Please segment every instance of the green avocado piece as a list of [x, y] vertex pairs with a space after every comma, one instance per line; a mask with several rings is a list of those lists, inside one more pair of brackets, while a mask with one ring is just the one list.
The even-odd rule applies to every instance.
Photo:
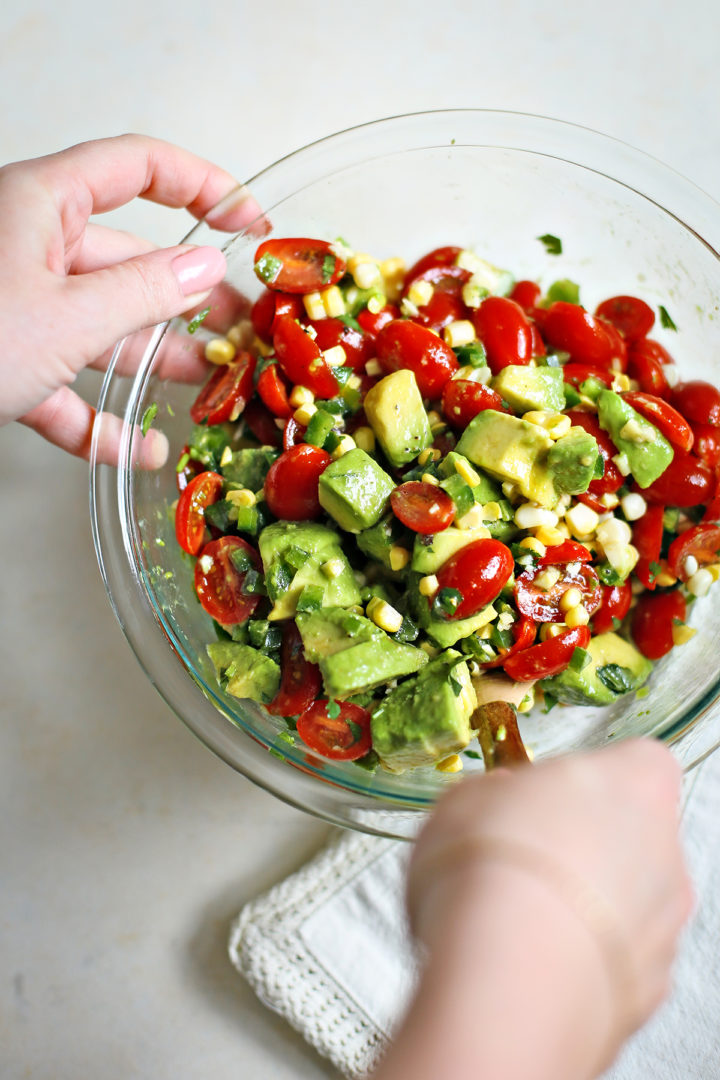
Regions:
[[380, 640], [385, 636], [383, 631], [369, 619], [338, 607], [327, 607], [311, 613], [297, 613], [296, 623], [303, 642], [305, 656], [312, 664], [362, 642]]
[[318, 660], [326, 693], [329, 698], [344, 699], [373, 689], [391, 680], [416, 672], [428, 662], [427, 654], [419, 648], [393, 640], [384, 631], [380, 631], [380, 637], [374, 637], [333, 653]]
[[228, 481], [255, 492], [262, 488], [270, 466], [279, 455], [279, 451], [268, 448], [244, 448], [233, 452], [231, 461], [219, 469], [224, 478]]
[[587, 650], [591, 661], [581, 670], [569, 667], [558, 675], [542, 681], [540, 686], [561, 702], [574, 705], [611, 705], [621, 694], [637, 690], [649, 678], [653, 665], [631, 643], [611, 631], [591, 638]]
[[491, 603], [474, 615], [461, 619], [449, 619], [435, 616], [428, 598], [422, 595], [419, 590], [420, 575], [413, 574], [409, 583], [408, 592], [410, 606], [416, 620], [435, 644], [444, 649], [450, 648], [463, 638], [467, 637], [494, 619], [497, 613]]
[[347, 532], [358, 533], [376, 524], [385, 511], [391, 493], [395, 487], [395, 483], [370, 455], [360, 448], [354, 448], [331, 463], [320, 475], [318, 490], [319, 501], [328, 514]]
[[[526, 497], [537, 501], [544, 505], [554, 505], [556, 498], [550, 499], [547, 490], [547, 475], [543, 468], [546, 455], [554, 443], [552, 439], [538, 426], [511, 415], [492, 410], [485, 410], [473, 418], [465, 430], [457, 446], [457, 452], [463, 455], [497, 479], [514, 483]], [[537, 492], [538, 478], [543, 482], [541, 491]]]
[[[264, 528], [259, 535], [258, 544], [270, 597], [274, 605], [267, 618], [271, 620], [290, 618], [295, 614], [298, 598], [307, 585], [322, 587], [322, 606], [352, 607], [360, 602], [360, 592], [347, 558], [341, 547], [341, 538], [336, 530], [315, 522], [278, 522]], [[321, 567], [332, 560], [340, 560], [342, 568], [339, 574], [330, 577]]]
[[449, 651], [429, 662], [417, 676], [404, 682], [384, 697], [371, 719], [372, 744], [383, 765], [392, 772], [402, 772], [410, 768], [432, 764], [464, 749], [472, 736], [470, 718], [476, 706], [476, 699], [467, 665], [456, 651]]
[[559, 494], [579, 494], [586, 491], [593, 478], [599, 454], [598, 444], [593, 436], [577, 425], [570, 429], [569, 433], [556, 441], [547, 453], [547, 469], [555, 490]]
[[618, 394], [609, 390], [603, 390], [597, 399], [598, 417], [601, 427], [608, 432], [618, 451], [625, 454], [632, 475], [642, 489], [648, 487], [663, 473], [673, 459], [674, 453], [672, 447], [656, 427], [638, 413]]
[[392, 570], [390, 559], [390, 551], [398, 542], [398, 537], [403, 529], [398, 521], [392, 514], [383, 518], [370, 528], [363, 531], [357, 535], [356, 540], [359, 549], [371, 559], [382, 564], [387, 570]]
[[226, 691], [232, 696], [243, 699], [251, 699], [260, 703], [267, 704], [274, 698], [279, 689], [281, 676], [280, 666], [272, 659], [251, 646], [230, 641], [210, 643], [206, 649], [214, 666], [219, 680], [227, 680]]
[[431, 446], [433, 438], [425, 408], [417, 384], [414, 373], [405, 368], [391, 373], [375, 384], [365, 396], [364, 407], [367, 419], [375, 434], [382, 449], [392, 466], [398, 468], [415, 459], [423, 449]]
[[450, 451], [441, 462], [438, 471], [443, 478], [447, 479], [457, 474], [463, 476], [463, 470], [469, 468], [473, 470], [479, 478], [479, 483], [472, 486], [475, 502], [482, 504], [493, 501], [499, 501], [502, 497], [500, 486], [483, 472], [478, 473], [476, 467], [469, 462], [468, 458], [454, 451]]
[[556, 412], [565, 408], [565, 399], [562, 369], [558, 367], [533, 367], [522, 365], [509, 365], [501, 370], [491, 381], [490, 386], [516, 411], [522, 413], [533, 410], [547, 410]]

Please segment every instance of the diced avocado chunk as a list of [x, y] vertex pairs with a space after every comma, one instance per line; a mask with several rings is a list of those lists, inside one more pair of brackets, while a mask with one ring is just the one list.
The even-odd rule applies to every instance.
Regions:
[[411, 569], [423, 575], [433, 574], [453, 555], [467, 545], [487, 536], [487, 530], [483, 527], [462, 530], [452, 526], [431, 536], [416, 535], [414, 545]]
[[578, 705], [611, 705], [621, 694], [637, 690], [649, 677], [653, 665], [629, 642], [612, 632], [592, 637], [587, 649], [591, 661], [583, 668], [572, 666], [554, 677], [541, 681], [542, 688], [563, 703]]
[[522, 413], [532, 410], [560, 411], [565, 408], [565, 399], [562, 369], [558, 367], [532, 367], [524, 365], [509, 365], [502, 369], [491, 382], [491, 387], [516, 411]]
[[393, 570], [390, 553], [397, 542], [397, 536], [401, 531], [400, 523], [393, 515], [389, 515], [378, 522], [372, 527], [363, 531], [357, 535], [357, 544], [360, 550], [371, 559], [382, 564], [386, 569]]
[[625, 454], [632, 475], [641, 488], [647, 488], [663, 473], [673, 459], [673, 448], [656, 427], [643, 417], [620, 395], [610, 390], [603, 390], [597, 399], [598, 417], [601, 427], [610, 434], [611, 439], [619, 451]]
[[476, 467], [469, 462], [468, 458], [454, 451], [450, 451], [441, 462], [439, 466], [440, 475], [445, 478], [449, 478], [456, 474], [467, 477], [467, 468], [475, 472], [479, 479], [479, 483], [472, 485], [475, 502], [483, 504], [501, 499], [502, 497], [500, 486], [483, 472], [478, 473]]
[[542, 463], [553, 444], [552, 439], [538, 426], [511, 415], [492, 410], [484, 410], [471, 420], [458, 443], [457, 451], [498, 479], [514, 483], [527, 498], [536, 499], [534, 476], [537, 464]]
[[221, 467], [220, 471], [225, 479], [251, 491], [256, 492], [262, 488], [269, 469], [274, 460], [279, 456], [279, 451], [268, 448], [244, 448], [233, 452], [230, 462]]
[[476, 706], [476, 699], [467, 666], [458, 653], [449, 651], [434, 659], [414, 678], [406, 681], [388, 693], [373, 714], [371, 721], [372, 744], [383, 765], [394, 772], [431, 764], [460, 751], [468, 745], [472, 734], [470, 718]]
[[386, 376], [373, 386], [365, 396], [364, 406], [367, 419], [391, 465], [398, 468], [415, 459], [421, 451], [431, 445], [433, 438], [425, 408], [413, 372], [403, 369]]
[[470, 635], [494, 619], [497, 613], [491, 603], [474, 615], [461, 619], [453, 619], [436, 616], [428, 599], [419, 592], [420, 574], [412, 575], [409, 587], [409, 598], [412, 611], [417, 621], [439, 648], [449, 648], [461, 639]]
[[579, 494], [586, 491], [594, 476], [599, 454], [598, 444], [593, 436], [577, 425], [569, 430], [568, 434], [557, 440], [547, 453], [547, 468], [555, 490], [559, 494]]
[[319, 501], [328, 514], [347, 532], [358, 533], [376, 524], [385, 511], [391, 493], [395, 486], [394, 482], [369, 454], [359, 448], [355, 448], [331, 463], [320, 475], [318, 489]]
[[296, 618], [296, 623], [302, 639], [306, 658], [313, 663], [360, 643], [372, 640], [380, 640], [385, 633], [369, 619], [339, 607], [327, 607], [311, 613], [299, 613]]
[[[268, 616], [269, 621], [290, 618], [295, 614], [298, 598], [307, 585], [322, 587], [322, 606], [349, 607], [360, 603], [360, 592], [349, 564], [341, 546], [341, 538], [335, 530], [318, 523], [279, 522], [262, 529], [258, 541], [269, 593], [274, 605]], [[334, 568], [343, 565], [338, 575], [330, 576], [321, 568], [332, 561]]]
[[416, 672], [428, 662], [427, 654], [419, 648], [393, 640], [383, 631], [379, 631], [380, 636], [357, 643], [318, 660], [327, 696], [336, 699], [345, 699], [373, 689], [391, 680]]
[[210, 643], [207, 647], [208, 655], [213, 663], [219, 680], [227, 680], [226, 691], [232, 696], [243, 699], [250, 699], [265, 704], [269, 703], [277, 694], [280, 684], [281, 674], [279, 664], [258, 650], [248, 645], [230, 641]]

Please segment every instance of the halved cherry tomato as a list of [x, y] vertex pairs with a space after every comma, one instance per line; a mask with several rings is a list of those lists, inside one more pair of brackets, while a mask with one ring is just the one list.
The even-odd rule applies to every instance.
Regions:
[[275, 423], [275, 419], [263, 403], [256, 398], [252, 398], [247, 405], [243, 414], [243, 424], [262, 445], [280, 446], [281, 434]]
[[[603, 460], [604, 470], [603, 476], [590, 481], [587, 494], [598, 501], [602, 495], [616, 492], [623, 484], [625, 480], [613, 460], [617, 450], [609, 435], [601, 427], [596, 414], [580, 409], [565, 410], [573, 425], [581, 427], [595, 438], [601, 456]], [[599, 512], [604, 513], [608, 509], [600, 504], [602, 508]]]
[[601, 606], [595, 614], [593, 620], [593, 630], [595, 634], [613, 632], [617, 629], [629, 610], [632, 598], [632, 587], [628, 580], [621, 584], [602, 587], [602, 599]]
[[277, 364], [272, 363], [264, 367], [257, 381], [257, 393], [269, 410], [275, 417], [283, 419], [289, 418], [293, 411], [288, 399], [288, 391], [289, 387], [287, 382], [280, 372]]
[[548, 567], [528, 569], [516, 579], [514, 590], [516, 606], [521, 613], [540, 623], [551, 622], [563, 622], [566, 614], [560, 608], [560, 601], [567, 590], [572, 587], [577, 588], [582, 596], [582, 604], [591, 616], [600, 606], [602, 597], [601, 586], [596, 572], [591, 566], [575, 563], [557, 565], [560, 575], [556, 583], [549, 588], [544, 588], [537, 584], [537, 577], [548, 572]]
[[455, 264], [457, 257], [463, 249], [456, 246], [444, 246], [432, 250], [417, 261], [406, 273], [404, 283], [404, 289], [406, 293], [411, 284], [428, 270], [437, 267], [447, 267]]
[[478, 336], [486, 350], [488, 364], [495, 375], [501, 370], [508, 365], [525, 365], [530, 363], [533, 358], [533, 328], [521, 306], [507, 297], [491, 296], [484, 299], [473, 315], [473, 322]]
[[720, 427], [720, 390], [712, 384], [702, 380], [693, 380], [679, 383], [673, 389], [671, 399], [672, 404], [687, 420]]
[[241, 551], [247, 555], [255, 569], [261, 569], [258, 553], [243, 539], [233, 536], [223, 536], [209, 542], [201, 551], [195, 566], [195, 589], [202, 606], [213, 618], [224, 625], [232, 625], [246, 621], [254, 611], [261, 598], [256, 594], [247, 594], [242, 590], [247, 572], [239, 570], [233, 560], [233, 553]]
[[645, 588], [651, 590], [655, 590], [657, 572], [656, 567], [659, 563], [663, 537], [663, 520], [665, 509], [664, 505], [650, 505], [641, 517], [633, 523], [632, 530], [633, 544], [639, 552], [640, 557], [634, 569], [635, 575]]
[[371, 341], [364, 333], [344, 323], [341, 319], [335, 318], [321, 319], [310, 323], [316, 333], [315, 342], [322, 351], [341, 345], [345, 353], [344, 365], [352, 368], [356, 371], [363, 369], [366, 363], [374, 353]]
[[320, 692], [322, 681], [319, 667], [307, 660], [304, 655], [302, 638], [293, 619], [283, 623], [281, 655], [281, 683], [279, 691], [267, 708], [271, 714], [285, 717], [298, 716], [310, 706]]
[[547, 548], [545, 555], [539, 558], [537, 565], [542, 566], [565, 564], [571, 562], [587, 562], [592, 560], [593, 555], [583, 544], [572, 540], [565, 540], [559, 544]]
[[442, 393], [442, 411], [449, 422], [459, 430], [463, 430], [479, 412], [489, 409], [501, 412], [509, 412], [503, 405], [501, 396], [487, 385], [466, 379], [451, 379], [446, 383]]
[[687, 451], [692, 449], [694, 436], [690, 426], [675, 408], [662, 399], [654, 395], [642, 392], [627, 391], [621, 395], [635, 410], [656, 427], [667, 440], [682, 450]]
[[285, 424], [283, 431], [283, 448], [287, 450], [303, 441], [306, 428], [301, 425], [291, 416]]
[[577, 388], [583, 382], [590, 378], [595, 378], [609, 388], [616, 374], [611, 369], [603, 369], [592, 365], [569, 362], [563, 366], [563, 381]]
[[357, 314], [357, 321], [365, 333], [373, 340], [382, 328], [394, 320], [400, 318], [401, 314], [399, 308], [392, 304], [386, 304], [378, 313], [373, 313], [366, 308]]
[[451, 618], [462, 619], [475, 614], [496, 598], [511, 576], [514, 568], [514, 561], [510, 550], [497, 539], [480, 539], [469, 544], [458, 551], [445, 562], [437, 572], [438, 589], [454, 589], [460, 592], [462, 599]]
[[334, 253], [330, 244], [324, 241], [310, 238], [272, 238], [262, 243], [255, 253], [255, 272], [268, 288], [292, 293], [303, 294], [327, 288], [337, 282], [345, 272], [345, 262]]
[[459, 367], [453, 349], [429, 329], [412, 321], [400, 319], [387, 324], [378, 334], [375, 343], [378, 361], [386, 373], [408, 368], [414, 373], [422, 398], [434, 398], [439, 397], [445, 384]]
[[655, 318], [653, 309], [646, 302], [632, 296], [620, 295], [606, 300], [599, 304], [595, 312], [596, 316], [604, 318], [615, 326], [625, 338], [631, 341], [645, 337], [654, 324]]
[[588, 364], [609, 369], [615, 351], [614, 344], [603, 321], [596, 318], [579, 305], [564, 301], [555, 301], [547, 311], [542, 329], [546, 342], [555, 348], [569, 352], [571, 362]]
[[394, 514], [404, 525], [416, 532], [425, 535], [431, 535], [444, 530], [452, 523], [455, 515], [455, 505], [451, 497], [441, 488], [435, 485], [420, 481], [409, 481], [396, 487], [390, 497], [391, 507]]
[[533, 322], [531, 322], [532, 340], [532, 349], [534, 357], [546, 356], [546, 347], [538, 326]]
[[631, 616], [631, 633], [637, 647], [643, 655], [652, 660], [656, 660], [667, 654], [674, 646], [672, 630], [676, 620], [684, 623], [686, 616], [686, 602], [679, 589], [670, 592], [656, 593], [645, 593], [640, 596]]
[[301, 295], [279, 292], [275, 294], [275, 315], [273, 321], [273, 330], [276, 319], [283, 316], [288, 316], [297, 321], [306, 321], [306, 314], [302, 297]]
[[512, 625], [511, 630], [514, 639], [513, 643], [509, 648], [500, 650], [497, 658], [481, 665], [485, 669], [492, 669], [504, 665], [505, 661], [512, 655], [531, 646], [536, 638], [537, 624], [530, 618], [520, 615]]
[[268, 344], [272, 342], [272, 326], [275, 315], [275, 300], [276, 294], [269, 290], [265, 289], [254, 303], [252, 307], [250, 316], [253, 329], [259, 338]]
[[521, 280], [516, 282], [509, 296], [509, 298], [516, 302], [524, 309], [527, 314], [532, 314], [537, 306], [539, 300], [541, 296], [541, 288], [536, 282], [529, 280]]
[[253, 377], [257, 359], [247, 351], [240, 351], [232, 363], [218, 367], [200, 392], [190, 410], [190, 415], [194, 423], [198, 424], [204, 421], [211, 425], [237, 420], [242, 413], [253, 392]]
[[265, 499], [270, 510], [277, 518], [290, 521], [309, 520], [320, 515], [321, 508], [318, 496], [318, 485], [319, 477], [332, 460], [329, 454], [320, 448], [307, 444], [299, 444], [285, 451], [270, 466], [264, 485]]
[[618, 372], [625, 372], [627, 368], [628, 358], [628, 344], [616, 326], [602, 318], [601, 321], [608, 337], [610, 348], [610, 366], [613, 371]]
[[693, 449], [695, 454], [710, 467], [714, 468], [720, 464], [720, 427], [696, 422], [691, 425], [694, 440]]
[[641, 339], [632, 343], [628, 354], [627, 375], [638, 382], [641, 391], [653, 394], [660, 397], [667, 397], [670, 391], [670, 387], [664, 371], [664, 364], [672, 364], [672, 358], [660, 344], [650, 339]]
[[176, 470], [176, 480], [177, 488], [180, 493], [185, 490], [189, 483], [198, 475], [205, 470], [205, 466], [201, 462], [189, 457], [189, 447], [186, 443], [182, 449], [178, 459], [178, 467], [183, 458], [186, 458], [184, 465]]
[[205, 508], [219, 500], [222, 491], [223, 479], [217, 472], [205, 471], [196, 476], [183, 490], [178, 500], [175, 516], [175, 529], [177, 541], [182, 549], [192, 555], [196, 555], [203, 546], [206, 527], [204, 517]]
[[280, 366], [291, 382], [308, 388], [320, 398], [327, 399], [334, 397], [338, 393], [339, 387], [331, 366], [327, 364], [318, 345], [294, 319], [288, 316], [279, 316], [275, 319], [273, 333], [273, 342]]
[[687, 581], [690, 576], [685, 567], [686, 559], [691, 556], [696, 560], [698, 566], [712, 564], [720, 562], [720, 527], [711, 523], [703, 523], [693, 527], [679, 535], [671, 544], [668, 553], [668, 565], [671, 573], [682, 581]]
[[569, 664], [575, 648], [587, 648], [591, 635], [587, 626], [581, 626], [560, 632], [557, 636], [518, 652], [507, 660], [503, 667], [512, 680], [523, 682], [548, 678], [565, 670]]
[[365, 755], [371, 749], [370, 713], [358, 705], [344, 701], [336, 702], [334, 707], [339, 708], [339, 715], [335, 717], [328, 716], [329, 701], [325, 699], [318, 699], [297, 719], [297, 732], [305, 744], [316, 753], [334, 760], [355, 760]]
[[706, 464], [692, 454], [676, 449], [672, 460], [660, 477], [641, 492], [650, 503], [682, 507], [706, 504], [714, 491], [714, 474]]

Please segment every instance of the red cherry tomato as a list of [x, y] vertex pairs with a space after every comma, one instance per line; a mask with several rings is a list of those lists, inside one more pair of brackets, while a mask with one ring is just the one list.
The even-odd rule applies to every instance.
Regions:
[[501, 396], [487, 385], [466, 379], [451, 379], [446, 383], [442, 393], [442, 411], [449, 422], [458, 430], [463, 430], [477, 414], [489, 408], [499, 412], [509, 412], [503, 405]]
[[275, 419], [262, 402], [256, 398], [251, 398], [243, 414], [243, 424], [262, 445], [273, 446], [280, 446], [281, 434], [275, 423]]
[[494, 600], [512, 575], [514, 563], [510, 550], [499, 541], [492, 539], [482, 539], [473, 542], [458, 551], [445, 562], [437, 573], [439, 591], [446, 588], [458, 590], [463, 598], [451, 617], [456, 620], [474, 615]]
[[304, 655], [302, 638], [293, 619], [284, 623], [281, 652], [281, 683], [280, 688], [274, 699], [267, 707], [271, 714], [286, 717], [298, 716], [310, 706], [320, 691], [322, 680], [319, 667], [307, 661]]
[[292, 383], [307, 387], [318, 397], [325, 399], [333, 398], [338, 392], [339, 387], [331, 366], [327, 364], [318, 345], [293, 318], [286, 316], [277, 316], [274, 323], [273, 341], [279, 364], [286, 375]]
[[438, 398], [445, 384], [458, 368], [458, 362], [452, 349], [440, 338], [429, 329], [414, 322], [400, 319], [389, 323], [378, 333], [375, 344], [378, 360], [384, 372], [389, 373], [402, 369], [409, 369], [414, 373], [422, 398]]
[[335, 717], [328, 715], [328, 699], [318, 699], [297, 719], [297, 733], [309, 748], [322, 756], [335, 760], [355, 760], [364, 756], [371, 749], [370, 713], [358, 705], [343, 701], [334, 703], [340, 714]]
[[485, 669], [492, 669], [504, 665], [505, 661], [512, 655], [531, 646], [536, 638], [537, 624], [531, 619], [524, 616], [519, 616], [512, 625], [511, 630], [514, 640], [512, 645], [506, 649], [501, 649], [497, 658], [481, 665]]
[[607, 512], [608, 508], [601, 500], [601, 499], [587, 492], [577, 494], [576, 499], [581, 502], [601, 515]]
[[614, 378], [614, 372], [608, 369], [603, 369], [587, 364], [574, 363], [570, 362], [563, 366], [563, 381], [577, 388], [583, 382], [590, 378], [595, 378], [609, 388]]
[[628, 356], [628, 345], [621, 333], [613, 324], [603, 319], [601, 321], [608, 338], [610, 345], [611, 356], [610, 365], [612, 370], [616, 372], [625, 372], [627, 368]]
[[672, 359], [660, 344], [650, 339], [641, 339], [632, 343], [628, 356], [627, 373], [629, 377], [637, 381], [641, 391], [653, 394], [660, 397], [667, 397], [670, 392], [670, 387], [664, 371], [664, 364], [672, 364]]
[[202, 607], [215, 619], [224, 625], [232, 625], [246, 621], [254, 611], [260, 600], [259, 595], [243, 593], [246, 571], [239, 570], [233, 560], [234, 553], [241, 551], [247, 555], [255, 569], [261, 569], [260, 559], [252, 547], [239, 537], [224, 536], [209, 542], [201, 551], [195, 566], [195, 589]]
[[532, 314], [537, 306], [539, 300], [541, 296], [541, 289], [539, 285], [533, 281], [527, 280], [521, 280], [516, 282], [510, 294], [510, 298], [521, 306], [527, 314]]
[[701, 520], [703, 523], [710, 522], [714, 524], [720, 524], [720, 497], [716, 494], [712, 501], [708, 504]]
[[522, 651], [509, 658], [504, 666], [506, 672], [514, 681], [532, 681], [550, 677], [563, 671], [569, 664], [575, 648], [587, 648], [591, 635], [587, 625], [563, 631], [556, 636]]
[[[602, 477], [592, 480], [589, 485], [587, 494], [598, 501], [602, 495], [616, 492], [626, 481], [613, 460], [617, 450], [609, 435], [601, 427], [596, 414], [580, 409], [571, 409], [566, 411], [572, 422], [573, 426], [581, 427], [595, 438], [604, 464], [604, 472]], [[600, 504], [602, 508], [599, 512], [604, 513], [607, 509], [604, 505]]]
[[406, 293], [411, 284], [429, 270], [436, 267], [445, 267], [454, 265], [458, 256], [463, 249], [456, 246], [444, 246], [432, 250], [417, 261], [406, 273], [404, 283], [404, 289]]
[[205, 471], [205, 467], [201, 462], [189, 457], [189, 446], [186, 444], [182, 449], [178, 459], [178, 467], [183, 458], [186, 458], [185, 462], [182, 467], [176, 470], [176, 482], [178, 491], [181, 492], [185, 490], [188, 485], [196, 476]]
[[250, 318], [254, 332], [259, 338], [268, 344], [272, 342], [272, 326], [275, 315], [275, 300], [276, 294], [266, 288], [252, 306]]
[[528, 365], [533, 357], [533, 328], [525, 313], [518, 303], [505, 297], [491, 296], [483, 300], [474, 313], [473, 320], [478, 337], [486, 349], [488, 363], [494, 375], [508, 365]]
[[629, 610], [632, 598], [632, 588], [630, 582], [627, 581], [621, 584], [602, 587], [602, 599], [601, 606], [595, 614], [593, 620], [593, 630], [595, 634], [599, 634], [616, 631]]
[[696, 422], [691, 425], [693, 436], [693, 448], [695, 455], [713, 469], [720, 464], [720, 428], [715, 426]]
[[704, 523], [695, 526], [681, 534], [671, 543], [668, 553], [668, 565], [671, 573], [682, 581], [687, 581], [690, 576], [685, 568], [686, 559], [691, 556], [696, 560], [699, 566], [711, 564], [720, 562], [720, 527], [710, 523]]
[[539, 559], [537, 565], [542, 566], [565, 564], [571, 562], [587, 562], [592, 560], [592, 553], [581, 543], [571, 540], [565, 540], [559, 544], [547, 548], [546, 554]]
[[550, 306], [544, 319], [543, 334], [547, 343], [556, 348], [568, 352], [572, 362], [588, 364], [610, 369], [615, 350], [615, 343], [608, 333], [604, 323], [586, 311], [579, 305], [564, 301], [556, 301]]
[[192, 555], [196, 555], [202, 548], [205, 536], [205, 527], [204, 512], [206, 507], [218, 501], [222, 492], [223, 478], [217, 472], [207, 471], [199, 474], [184, 488], [178, 500], [175, 517], [175, 529], [177, 541], [182, 549]]
[[634, 569], [635, 576], [648, 590], [655, 590], [656, 583], [657, 566], [660, 562], [660, 555], [663, 537], [663, 520], [665, 509], [664, 505], [653, 505], [648, 507], [644, 515], [633, 523], [632, 531], [633, 543], [639, 553], [640, 557]]
[[288, 316], [297, 321], [303, 322], [307, 319], [302, 297], [299, 295], [279, 292], [275, 294], [275, 315], [273, 321], [273, 330], [276, 319], [283, 316]]
[[561, 575], [556, 583], [549, 588], [543, 588], [537, 582], [539, 575], [547, 573], [547, 567], [536, 567], [528, 570], [518, 577], [515, 583], [515, 602], [520, 612], [538, 622], [564, 622], [565, 614], [560, 608], [560, 602], [565, 592], [572, 587], [577, 588], [582, 595], [582, 604], [591, 615], [599, 608], [602, 597], [601, 586], [595, 570], [591, 566], [573, 563], [556, 566]]
[[431, 535], [444, 530], [452, 523], [455, 515], [455, 505], [451, 497], [441, 488], [435, 485], [420, 481], [410, 481], [396, 487], [390, 497], [391, 507], [394, 514], [404, 525], [416, 532], [425, 535]]
[[657, 428], [667, 440], [684, 451], [692, 450], [694, 436], [691, 428], [678, 411], [665, 401], [651, 394], [627, 391], [621, 396], [639, 413]]
[[366, 308], [357, 314], [357, 320], [363, 331], [373, 340], [382, 328], [394, 320], [400, 318], [401, 314], [399, 308], [392, 304], [388, 304], [376, 313], [371, 312]]
[[337, 282], [345, 272], [345, 262], [334, 253], [330, 244], [321, 240], [305, 238], [274, 238], [263, 242], [258, 248], [255, 255], [255, 272], [268, 288], [291, 293], [303, 294], [327, 288]]
[[301, 425], [291, 416], [285, 424], [283, 431], [283, 448], [287, 450], [296, 445], [303, 442], [306, 428]]
[[635, 644], [643, 655], [652, 660], [657, 660], [668, 653], [674, 646], [672, 630], [676, 619], [684, 623], [686, 616], [686, 601], [678, 589], [671, 592], [642, 594], [633, 610], [631, 620], [631, 631]]
[[366, 363], [374, 354], [371, 341], [364, 333], [347, 325], [341, 320], [337, 318], [328, 318], [309, 323], [316, 332], [315, 342], [322, 352], [341, 344], [345, 353], [344, 365], [352, 368], [356, 371], [363, 369]]
[[248, 352], [240, 351], [232, 363], [218, 367], [200, 392], [190, 410], [190, 415], [194, 423], [198, 424], [204, 421], [209, 425], [238, 420], [253, 392], [253, 377], [257, 359]]
[[655, 319], [654, 311], [649, 305], [640, 299], [630, 296], [621, 295], [605, 300], [597, 307], [595, 315], [604, 319], [614, 325], [627, 340], [632, 341], [646, 336], [653, 326]]
[[687, 420], [720, 427], [720, 389], [702, 379], [679, 383], [674, 387], [671, 397], [672, 404]]
[[661, 476], [642, 492], [647, 501], [656, 504], [684, 507], [706, 504], [714, 492], [715, 484], [713, 472], [706, 464], [692, 454], [676, 449], [672, 460]]
[[309, 520], [318, 516], [322, 512], [318, 497], [318, 483], [320, 475], [331, 462], [330, 454], [317, 447], [307, 444], [300, 444], [285, 451], [271, 465], [265, 481], [265, 499], [270, 510], [277, 518], [290, 521]]
[[537, 325], [533, 322], [531, 323], [532, 339], [532, 349], [534, 358], [546, 355], [546, 350], [544, 341]]
[[257, 393], [268, 409], [275, 417], [283, 419], [290, 417], [293, 411], [288, 399], [288, 384], [280, 372], [277, 364], [272, 363], [267, 365], [261, 372], [257, 382]]

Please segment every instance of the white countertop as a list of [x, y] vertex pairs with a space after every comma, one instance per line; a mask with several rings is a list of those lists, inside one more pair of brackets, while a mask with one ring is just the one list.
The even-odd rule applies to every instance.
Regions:
[[[85, 465], [65, 458], [23, 428], [0, 430], [2, 597], [0, 771], [0, 1075], [6, 1080], [261, 1078], [316, 1080], [335, 1075], [285, 1024], [261, 1006], [226, 961], [227, 924], [243, 903], [300, 865], [324, 841], [329, 828], [257, 790], [197, 743], [150, 686], [126, 644], [104, 594], [90, 538]], [[213, 158], [243, 179], [289, 150], [342, 127], [389, 114], [432, 107], [487, 106], [553, 115], [603, 130], [659, 157], [720, 198], [720, 69], [717, 64], [720, 12], [704, 0], [537, 4], [530, 0], [505, 5], [456, 0], [436, 4], [333, 3], [309, 8], [298, 3], [209, 2], [186, 11], [176, 3], [53, 4], [45, 0], [0, 14], [0, 111], [4, 160], [47, 153], [85, 138], [136, 130], [168, 138]], [[181, 213], [136, 205], [115, 215], [116, 222], [161, 242], [175, 242], [187, 227]], [[79, 384], [91, 400], [98, 394], [98, 377], [86, 374]]]

